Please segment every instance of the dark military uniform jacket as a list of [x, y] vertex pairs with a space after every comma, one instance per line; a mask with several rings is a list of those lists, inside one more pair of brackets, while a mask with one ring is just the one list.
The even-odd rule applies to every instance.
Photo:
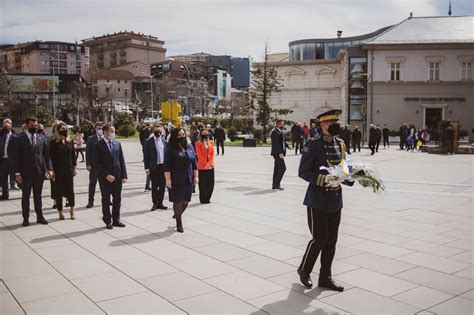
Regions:
[[[299, 167], [299, 177], [303, 179], [309, 183], [304, 200], [304, 205], [322, 211], [330, 213], [336, 213], [341, 210], [343, 205], [342, 196], [342, 190], [340, 185], [337, 187], [326, 187], [325, 178], [327, 170], [320, 170], [321, 166], [329, 167], [328, 159], [334, 159], [334, 157], [328, 156], [331, 149], [335, 149], [333, 155], [340, 155], [335, 158], [339, 160], [345, 158], [346, 150], [345, 145], [343, 140], [336, 137], [323, 136], [321, 137], [315, 137], [310, 139], [304, 148]], [[343, 183], [352, 186], [354, 182], [345, 182]]]

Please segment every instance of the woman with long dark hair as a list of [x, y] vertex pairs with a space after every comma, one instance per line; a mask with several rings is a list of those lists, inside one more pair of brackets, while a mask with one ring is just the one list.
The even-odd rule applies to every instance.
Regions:
[[205, 204], [209, 204], [214, 188], [215, 177], [214, 174], [214, 143], [209, 138], [209, 130], [206, 128], [200, 132], [199, 140], [195, 144], [196, 153], [198, 162], [199, 186], [199, 195], [200, 203]]
[[60, 122], [55, 126], [54, 133], [54, 139], [51, 140], [49, 148], [51, 160], [55, 176], [54, 178], [55, 190], [55, 198], [60, 221], [65, 219], [63, 212], [63, 197], [66, 197], [70, 207], [70, 215], [72, 220], [76, 219], [75, 212], [75, 200], [73, 182], [73, 178], [76, 174], [76, 168], [77, 164], [73, 141], [69, 138], [68, 127], [64, 122]]
[[191, 144], [188, 144], [185, 130], [181, 128], [174, 128], [171, 133], [164, 160], [164, 172], [166, 180], [166, 185], [169, 190], [169, 201], [173, 203], [174, 216], [177, 226], [177, 231], [181, 233], [184, 231], [182, 221], [182, 215], [191, 200], [193, 185], [198, 185], [197, 163], [196, 156]]

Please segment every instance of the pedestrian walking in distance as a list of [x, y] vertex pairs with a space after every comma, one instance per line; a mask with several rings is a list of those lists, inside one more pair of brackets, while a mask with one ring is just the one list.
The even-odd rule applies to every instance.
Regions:
[[215, 144], [217, 149], [217, 155], [219, 155], [220, 154], [219, 149], [220, 147], [223, 155], [224, 155], [224, 144], [226, 136], [225, 131], [218, 123], [214, 131]]
[[274, 165], [272, 185], [272, 189], [276, 189], [283, 190], [283, 187], [281, 185], [281, 181], [286, 171], [285, 157], [286, 155], [286, 149], [290, 148], [286, 142], [284, 138], [283, 132], [283, 128], [284, 124], [282, 120], [278, 120], [274, 128], [271, 133], [271, 142], [272, 140], [271, 154], [274, 159]]

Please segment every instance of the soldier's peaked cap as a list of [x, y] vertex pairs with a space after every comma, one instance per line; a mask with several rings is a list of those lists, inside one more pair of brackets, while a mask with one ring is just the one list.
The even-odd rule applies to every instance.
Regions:
[[320, 122], [331, 121], [338, 121], [339, 119], [340, 114], [341, 116], [342, 111], [338, 109], [333, 109], [335, 110], [330, 110], [320, 114], [316, 117], [318, 118]]

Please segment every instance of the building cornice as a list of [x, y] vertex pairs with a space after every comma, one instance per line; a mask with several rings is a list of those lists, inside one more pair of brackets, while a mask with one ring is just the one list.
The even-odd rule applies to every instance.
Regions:
[[370, 45], [366, 44], [362, 45], [362, 49], [367, 50], [442, 50], [465, 49], [473, 49], [473, 43], [432, 43], [430, 44], [384, 44]]

